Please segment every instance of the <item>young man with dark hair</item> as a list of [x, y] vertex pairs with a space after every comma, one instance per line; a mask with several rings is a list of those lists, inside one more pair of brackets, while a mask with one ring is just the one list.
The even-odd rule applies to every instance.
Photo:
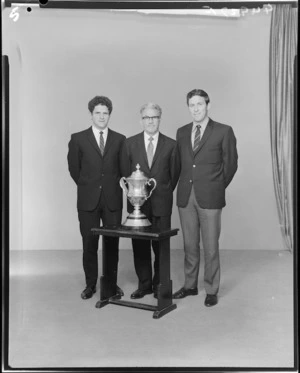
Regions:
[[[96, 291], [96, 285], [98, 277], [98, 246], [99, 236], [91, 234], [91, 228], [100, 227], [100, 219], [105, 226], [116, 226], [121, 223], [122, 213], [122, 191], [119, 184], [119, 180], [125, 171], [121, 170], [124, 159], [122, 152], [125, 136], [108, 128], [110, 118], [112, 110], [112, 103], [110, 99], [104, 96], [96, 96], [87, 104], [91, 115], [92, 126], [85, 130], [71, 135], [71, 139], [69, 143], [68, 161], [69, 171], [77, 187], [77, 203], [78, 215], [83, 244], [83, 266], [85, 275], [86, 287], [81, 294], [82, 299], [90, 299]], [[116, 284], [118, 267], [119, 249], [119, 237], [104, 237], [105, 243], [105, 255], [110, 273]], [[116, 285], [116, 294], [124, 295], [122, 290]]]

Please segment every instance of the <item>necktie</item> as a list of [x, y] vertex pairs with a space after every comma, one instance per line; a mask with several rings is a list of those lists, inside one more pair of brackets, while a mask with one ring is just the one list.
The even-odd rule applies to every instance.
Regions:
[[103, 156], [104, 150], [104, 145], [105, 147], [104, 142], [103, 131], [100, 131], [100, 151]]
[[153, 137], [150, 137], [149, 139], [149, 143], [147, 149], [147, 155], [149, 168], [151, 167], [153, 158], [153, 151], [154, 149], [152, 141], [153, 141]]
[[193, 149], [194, 153], [196, 151], [199, 145], [201, 137], [201, 126], [199, 125], [196, 126], [196, 131], [195, 136]]

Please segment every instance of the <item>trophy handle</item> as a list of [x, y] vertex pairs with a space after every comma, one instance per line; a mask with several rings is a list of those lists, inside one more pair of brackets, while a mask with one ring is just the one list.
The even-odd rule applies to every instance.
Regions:
[[128, 193], [128, 189], [126, 185], [127, 183], [128, 185], [126, 178], [124, 177], [122, 177], [119, 182], [120, 185], [124, 192], [127, 197]]
[[153, 178], [152, 178], [148, 180], [147, 184], [150, 185], [151, 180], [154, 184], [154, 185], [149, 194], [146, 198], [146, 199], [150, 198], [151, 195], [154, 189], [156, 188], [157, 184], [156, 180]]

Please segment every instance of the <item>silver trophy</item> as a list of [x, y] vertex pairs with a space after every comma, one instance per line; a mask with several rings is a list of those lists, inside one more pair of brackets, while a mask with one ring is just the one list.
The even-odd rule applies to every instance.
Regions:
[[[123, 177], [120, 180], [120, 185], [130, 202], [134, 208], [134, 211], [130, 214], [122, 225], [129, 227], [146, 227], [151, 225], [150, 221], [147, 218], [141, 211], [140, 208], [144, 203], [151, 195], [157, 184], [156, 180], [153, 178], [148, 179], [140, 169], [139, 163], [136, 166], [136, 171], [132, 172], [131, 176], [127, 178]], [[151, 186], [151, 180], [154, 184], [151, 190], [147, 191], [146, 185]]]

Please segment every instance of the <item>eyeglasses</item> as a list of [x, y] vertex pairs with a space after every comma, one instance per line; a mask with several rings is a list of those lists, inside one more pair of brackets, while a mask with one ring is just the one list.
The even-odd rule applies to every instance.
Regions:
[[150, 119], [154, 120], [158, 120], [160, 117], [161, 116], [156, 116], [148, 117], [150, 116], [146, 116], [142, 117], [143, 120], [150, 121]]

